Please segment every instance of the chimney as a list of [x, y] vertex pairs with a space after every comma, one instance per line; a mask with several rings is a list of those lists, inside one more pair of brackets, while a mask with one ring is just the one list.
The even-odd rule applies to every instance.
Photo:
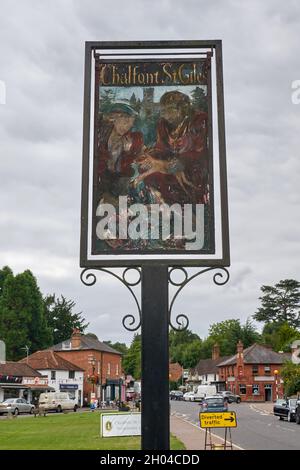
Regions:
[[220, 348], [218, 344], [216, 343], [215, 343], [212, 349], [212, 359], [215, 360], [219, 359], [220, 355]]
[[74, 349], [79, 349], [79, 348], [81, 344], [81, 333], [79, 329], [74, 328], [73, 331], [71, 339], [71, 348]]

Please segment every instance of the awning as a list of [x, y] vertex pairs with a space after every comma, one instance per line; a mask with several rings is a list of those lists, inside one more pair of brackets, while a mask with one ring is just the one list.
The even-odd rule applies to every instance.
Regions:
[[0, 384], [0, 388], [5, 389], [26, 389], [27, 387], [26, 385], [18, 384]]
[[55, 391], [55, 388], [52, 387], [47, 385], [41, 385], [35, 384], [33, 385], [29, 385], [23, 386], [23, 388], [33, 390], [44, 390]]

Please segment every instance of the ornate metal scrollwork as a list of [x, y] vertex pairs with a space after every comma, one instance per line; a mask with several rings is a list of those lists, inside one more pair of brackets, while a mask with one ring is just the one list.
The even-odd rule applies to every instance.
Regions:
[[[205, 268], [194, 274], [189, 276], [188, 272], [185, 268], [181, 267], [174, 267], [169, 270], [168, 276], [170, 284], [178, 288], [173, 297], [169, 307], [169, 323], [172, 329], [176, 331], [182, 331], [187, 329], [189, 325], [189, 321], [188, 317], [184, 314], [180, 314], [176, 316], [176, 321], [177, 327], [173, 324], [171, 319], [172, 311], [174, 304], [179, 294], [185, 286], [195, 278], [204, 273], [215, 270], [217, 270], [220, 272], [214, 273], [213, 280], [216, 285], [224, 285], [228, 282], [229, 278], [229, 273], [227, 269], [223, 267], [213, 267]], [[172, 275], [175, 271], [179, 271], [184, 274], [183, 280], [177, 282], [172, 279]]]
[[[99, 271], [107, 273], [113, 276], [121, 282], [130, 292], [133, 297], [137, 307], [138, 311], [138, 320], [134, 315], [130, 314], [125, 315], [122, 320], [122, 324], [127, 331], [135, 332], [140, 328], [141, 324], [141, 310], [139, 302], [137, 298], [136, 294], [132, 288], [138, 285], [141, 281], [141, 270], [136, 267], [125, 268], [121, 276], [114, 272], [109, 270], [109, 269], [97, 267], [98, 268], [87, 268], [82, 271], [80, 277], [83, 284], [87, 286], [91, 286], [95, 284], [97, 280], [96, 274], [88, 271]], [[130, 271], [134, 271], [138, 273], [138, 277], [136, 281], [128, 281], [128, 275]]]

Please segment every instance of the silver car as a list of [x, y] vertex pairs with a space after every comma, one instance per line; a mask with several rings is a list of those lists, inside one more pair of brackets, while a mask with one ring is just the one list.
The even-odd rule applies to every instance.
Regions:
[[26, 400], [22, 398], [13, 398], [3, 401], [5, 402], [0, 403], [0, 415], [6, 413], [14, 413], [12, 414], [17, 415], [20, 413], [28, 413], [33, 414], [35, 407], [33, 404], [26, 402]]

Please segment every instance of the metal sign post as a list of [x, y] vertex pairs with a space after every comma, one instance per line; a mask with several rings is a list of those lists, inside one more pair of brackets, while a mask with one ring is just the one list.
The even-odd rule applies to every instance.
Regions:
[[[176, 330], [186, 329], [190, 322], [185, 314], [179, 314], [172, 320], [173, 307], [182, 289], [198, 276], [213, 273], [214, 284], [223, 285], [230, 279], [226, 267], [230, 265], [222, 59], [222, 45], [220, 40], [198, 41], [92, 42], [86, 42], [84, 100], [81, 230], [80, 254], [81, 280], [87, 286], [95, 285], [98, 272], [110, 274], [128, 288], [137, 307], [138, 316], [128, 314], [123, 317], [123, 325], [129, 331], [134, 332], [141, 328], [142, 346], [142, 449], [147, 450], [169, 450], [169, 356], [168, 333], [170, 327]], [[218, 151], [213, 150], [213, 133], [216, 129]], [[216, 119], [212, 115], [213, 95], [216, 106]], [[175, 292], [169, 303], [169, 284]], [[188, 267], [201, 269], [197, 272], [186, 271]], [[141, 306], [139, 300], [137, 287], [141, 287]], [[123, 268], [122, 274], [109, 268]], [[217, 202], [220, 209], [217, 218], [215, 207]]]
[[168, 316], [168, 271], [166, 266], [156, 266], [142, 267], [142, 319], [141, 323], [142, 339], [142, 449], [146, 450], [161, 449], [159, 450], [169, 449], [169, 355], [168, 332], [169, 327]]

